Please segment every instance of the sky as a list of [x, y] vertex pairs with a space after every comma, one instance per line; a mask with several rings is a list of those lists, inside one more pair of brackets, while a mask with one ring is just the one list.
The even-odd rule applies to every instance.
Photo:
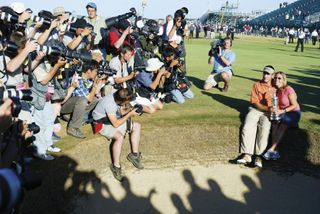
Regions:
[[[139, 14], [143, 13], [144, 17], [156, 19], [164, 17], [169, 14], [173, 14], [178, 9], [182, 7], [186, 7], [190, 10], [187, 18], [200, 18], [207, 10], [218, 10], [225, 4], [226, 0], [150, 0], [92, 0], [92, 2], [96, 3], [98, 8], [98, 15], [105, 17], [110, 17], [122, 14], [128, 12], [131, 7], [135, 7]], [[85, 7], [90, 0], [18, 0], [1, 0], [0, 6], [10, 5], [11, 3], [16, 1], [23, 2], [25, 6], [30, 8], [36, 13], [43, 9], [51, 11], [58, 6], [63, 6], [68, 11], [74, 12], [77, 15], [86, 15], [86, 11]], [[249, 12], [257, 10], [270, 11], [278, 8], [280, 3], [287, 1], [289, 4], [297, 0], [228, 0], [229, 4], [233, 4], [235, 5], [239, 2], [238, 12]], [[147, 3], [143, 11], [142, 7], [142, 2]]]

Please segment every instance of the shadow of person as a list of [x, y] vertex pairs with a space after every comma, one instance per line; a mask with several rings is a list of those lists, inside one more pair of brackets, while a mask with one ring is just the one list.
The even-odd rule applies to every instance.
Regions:
[[208, 179], [208, 184], [210, 188], [208, 200], [209, 199], [213, 202], [210, 202], [215, 204], [212, 211], [215, 213], [250, 213], [249, 211], [249, 207], [248, 207], [244, 204], [238, 201], [231, 199], [227, 197], [223, 194], [221, 189], [217, 182], [212, 179]]
[[206, 91], [202, 91], [201, 93], [210, 97], [214, 100], [219, 102], [239, 112], [239, 117], [241, 121], [242, 123], [247, 112], [248, 106], [249, 106], [249, 102], [245, 100], [229, 97], [219, 94], [214, 94]]
[[[207, 190], [202, 188], [197, 185], [193, 176], [190, 170], [183, 170], [183, 176], [186, 182], [190, 184], [191, 190], [187, 197], [189, 201], [190, 205], [192, 209], [192, 213], [248, 213], [245, 205], [241, 203], [227, 197], [223, 194], [219, 185], [214, 180], [210, 179], [208, 180], [208, 184], [210, 188]], [[180, 209], [176, 206], [178, 210]]]
[[157, 213], [161, 213], [152, 205], [151, 200], [152, 195], [156, 193], [155, 189], [151, 189], [147, 197], [138, 196], [133, 193], [131, 188], [129, 179], [125, 178], [123, 182], [121, 182], [122, 187], [124, 188], [125, 192], [126, 193], [124, 197], [119, 203], [118, 210], [115, 211], [118, 213], [133, 213], [131, 214], [138, 213], [136, 214], [145, 213], [151, 213], [149, 214]]
[[[265, 194], [264, 196], [261, 190], [260, 190], [250, 177], [242, 175], [241, 178], [243, 182], [248, 188], [249, 190], [245, 193], [243, 195], [245, 199], [247, 206], [250, 207], [251, 211], [251, 213], [264, 213], [268, 207], [269, 206], [271, 206], [271, 204], [269, 203], [272, 198], [270, 200]], [[266, 202], [266, 198], [268, 202], [267, 204]]]
[[259, 187], [253, 179], [245, 175], [241, 177], [242, 181], [249, 190], [243, 194], [246, 204], [251, 209], [249, 213], [318, 213], [320, 206], [318, 199], [320, 196], [318, 189], [314, 187], [320, 187], [319, 179], [311, 179], [306, 176], [299, 175], [291, 177], [283, 177], [266, 170], [257, 172]]
[[170, 197], [172, 201], [174, 206], [175, 206], [178, 211], [179, 214], [190, 214], [193, 213], [186, 209], [186, 208], [182, 200], [178, 194], [172, 193]]
[[192, 76], [188, 76], [188, 80], [191, 82], [192, 82], [193, 85], [199, 89], [201, 89], [202, 91], [205, 81], [206, 80], [202, 80], [196, 77]]
[[185, 181], [189, 184], [191, 188], [191, 192], [190, 193], [187, 197], [189, 201], [190, 205], [192, 209], [192, 213], [208, 213], [209, 206], [211, 206], [211, 204], [208, 200], [208, 191], [201, 188], [197, 185], [193, 176], [190, 170], [183, 170], [183, 177]]
[[78, 163], [70, 157], [63, 155], [50, 162], [36, 162], [33, 167], [35, 169], [41, 170], [43, 175], [42, 184], [40, 187], [27, 193], [23, 203], [22, 213], [34, 213], [32, 214], [43, 213], [51, 214], [55, 213], [59, 214], [68, 213], [72, 213], [79, 204], [77, 203], [80, 198], [94, 198], [100, 203], [96, 206], [89, 204], [83, 205], [84, 208], [89, 211], [96, 207], [101, 207], [106, 204], [113, 204], [118, 203], [112, 198], [107, 198], [102, 195], [103, 190], [109, 190], [106, 184], [102, 185], [100, 180], [94, 171], [81, 171], [77, 170]]
[[311, 119], [310, 121], [314, 123], [315, 124], [320, 125], [320, 120], [316, 119]]
[[317, 162], [316, 156], [313, 154], [316, 150], [318, 139], [314, 139], [316, 137], [309, 133], [309, 130], [306, 130], [298, 128], [291, 128], [286, 131], [285, 135], [282, 140], [278, 147], [281, 156], [279, 160], [275, 161], [265, 161], [265, 166], [271, 169], [280, 174], [288, 176], [292, 175], [298, 172], [311, 176], [318, 178], [320, 178], [320, 166]]

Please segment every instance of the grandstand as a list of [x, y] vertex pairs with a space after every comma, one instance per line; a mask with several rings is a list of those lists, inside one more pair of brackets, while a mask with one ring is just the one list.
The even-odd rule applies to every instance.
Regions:
[[228, 3], [228, 1], [225, 1], [227, 2], [223, 5], [222, 5], [220, 10], [218, 11], [208, 11], [199, 19], [202, 24], [206, 24], [221, 25], [219, 26], [226, 25], [236, 25], [236, 24], [238, 17], [249, 16], [249, 14], [239, 13], [237, 12], [239, 3], [233, 4]]
[[282, 27], [311, 27], [319, 27], [320, 0], [298, 0], [298, 1], [288, 4], [270, 12], [270, 13], [265, 14], [251, 20], [242, 22], [241, 25], [248, 24], [255, 26], [264, 26], [271, 27], [275, 26]]

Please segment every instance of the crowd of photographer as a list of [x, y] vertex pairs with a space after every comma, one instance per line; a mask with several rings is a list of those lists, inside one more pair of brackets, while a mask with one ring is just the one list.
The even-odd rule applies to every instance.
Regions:
[[[45, 160], [54, 160], [52, 153], [62, 151], [53, 144], [62, 138], [57, 135], [61, 128], [59, 118], [68, 121], [67, 134], [80, 139], [85, 139], [85, 135], [81, 130], [82, 124], [91, 123], [94, 127], [94, 131], [112, 141], [112, 163], [110, 168], [116, 179], [122, 180], [120, 161], [121, 147], [127, 132], [130, 136], [130, 140], [132, 152], [126, 157], [136, 168], [143, 169], [139, 147], [141, 125], [132, 121], [132, 117], [146, 113], [152, 114], [164, 107], [164, 103], [174, 102], [183, 104], [186, 100], [195, 97], [190, 89], [191, 85], [186, 76], [186, 68], [184, 40], [186, 22], [184, 18], [188, 11], [186, 7], [176, 11], [173, 18], [164, 26], [160, 26], [156, 20], [144, 20], [136, 15], [135, 9], [131, 7], [130, 12], [114, 17], [106, 19], [97, 15], [97, 5], [91, 2], [86, 5], [88, 16], [84, 17], [74, 17], [62, 7], [57, 7], [51, 12], [43, 9], [36, 16], [31, 9], [25, 7], [23, 3], [15, 2], [8, 6], [0, 7], [0, 25], [1, 35], [0, 48], [1, 52], [0, 65], [1, 135], [1, 167], [10, 167], [13, 162], [20, 163], [24, 158], [22, 150], [30, 145], [34, 148], [33, 156]], [[9, 139], [17, 142], [13, 144], [9, 143]]]

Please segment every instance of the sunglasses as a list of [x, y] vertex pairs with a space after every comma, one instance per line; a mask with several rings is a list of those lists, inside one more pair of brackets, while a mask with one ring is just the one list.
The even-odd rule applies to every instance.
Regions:
[[280, 77], [277, 77], [273, 79], [277, 80], [282, 80], [282, 78]]

